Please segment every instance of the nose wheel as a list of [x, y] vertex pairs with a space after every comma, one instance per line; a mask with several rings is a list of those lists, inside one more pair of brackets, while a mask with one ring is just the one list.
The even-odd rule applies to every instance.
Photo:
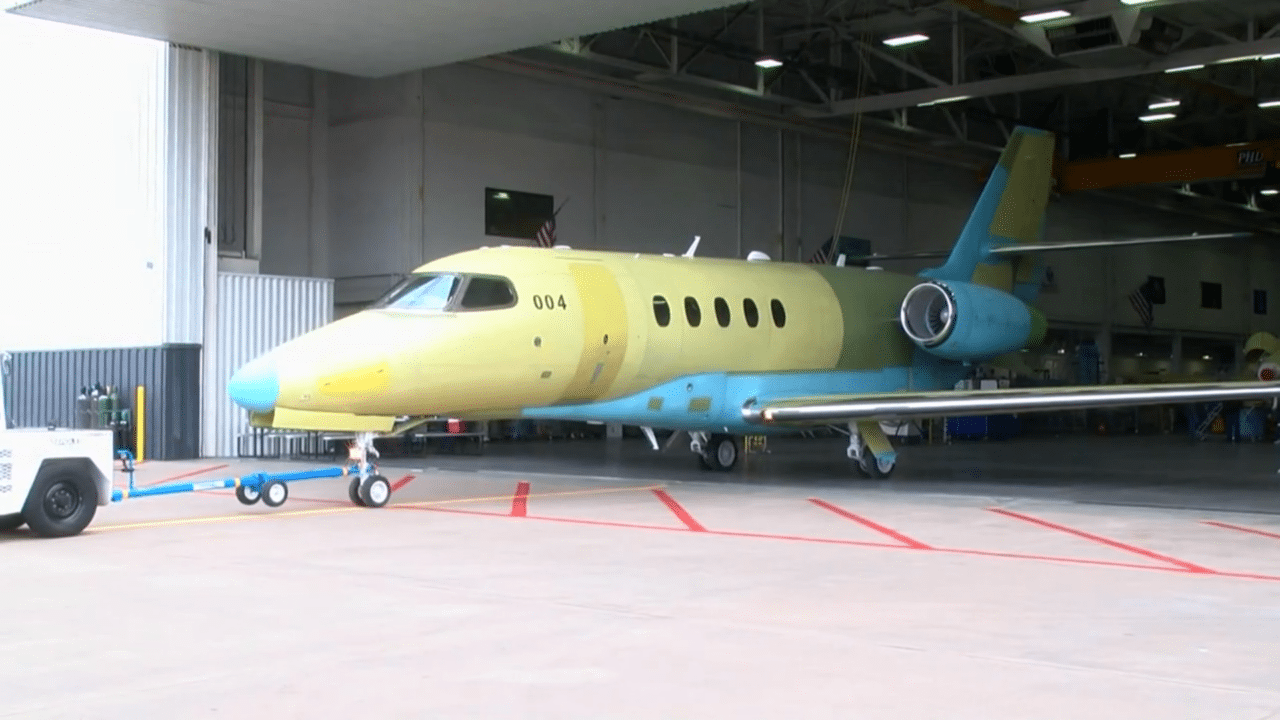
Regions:
[[377, 508], [385, 506], [389, 500], [392, 492], [391, 485], [385, 476], [370, 473], [374, 469], [369, 460], [369, 455], [378, 456], [379, 454], [373, 443], [376, 433], [357, 433], [356, 440], [349, 446], [349, 456], [359, 469], [359, 475], [351, 480], [348, 487], [349, 498], [353, 504], [364, 507]]

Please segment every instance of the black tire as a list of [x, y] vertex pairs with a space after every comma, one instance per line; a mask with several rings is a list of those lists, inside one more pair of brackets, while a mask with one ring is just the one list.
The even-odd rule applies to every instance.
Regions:
[[864, 447], [862, 457], [858, 464], [860, 472], [867, 477], [875, 479], [885, 479], [890, 478], [896, 468], [896, 460], [886, 467], [876, 459], [874, 455], [869, 448]]
[[348, 493], [350, 501], [355, 505], [363, 507], [364, 503], [360, 496], [360, 477], [355, 477], [349, 482]]
[[385, 506], [391, 497], [391, 486], [387, 478], [379, 475], [373, 475], [360, 485], [359, 494], [362, 502], [366, 507], [377, 508]]
[[17, 530], [27, 523], [25, 519], [21, 514], [12, 514], [0, 516], [0, 532], [9, 532]]
[[269, 481], [262, 486], [261, 493], [262, 502], [269, 507], [279, 507], [285, 503], [288, 497], [289, 491], [288, 486], [284, 481], [274, 479]]
[[714, 470], [725, 472], [732, 470], [736, 466], [740, 453], [738, 444], [734, 436], [725, 434], [717, 434], [711, 436], [709, 443], [707, 461]]
[[711, 471], [715, 469], [711, 462], [709, 460], [707, 455], [700, 453], [697, 456], [699, 469], [705, 471]]
[[74, 536], [83, 531], [95, 517], [99, 497], [97, 485], [88, 474], [80, 470], [66, 468], [41, 473], [34, 484], [24, 506], [23, 517], [36, 536], [50, 538]]
[[261, 500], [262, 494], [260, 490], [243, 485], [236, 487], [235, 494], [238, 501], [245, 505], [253, 505]]

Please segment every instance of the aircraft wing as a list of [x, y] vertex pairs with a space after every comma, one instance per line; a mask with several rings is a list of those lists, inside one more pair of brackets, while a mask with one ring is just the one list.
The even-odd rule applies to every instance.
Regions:
[[1280, 382], [1222, 382], [1218, 383], [1198, 383], [1084, 386], [987, 390], [962, 390], [923, 392], [910, 391], [770, 399], [762, 402], [750, 401], [743, 407], [743, 417], [749, 422], [760, 424], [824, 424], [870, 420], [898, 420], [968, 414], [1013, 413], [1232, 400], [1275, 400], [1280, 397]]
[[[1046, 243], [1025, 243], [1006, 245], [990, 248], [989, 253], [994, 256], [1016, 255], [1020, 254], [1156, 244], [1179, 242], [1232, 239], [1244, 239], [1254, 236], [1249, 232], [1231, 232], [1229, 233], [1194, 233], [1177, 235], [1130, 238], [1073, 241]], [[846, 258], [855, 261], [906, 260], [947, 258], [952, 250], [940, 250], [887, 254], [876, 254]]]

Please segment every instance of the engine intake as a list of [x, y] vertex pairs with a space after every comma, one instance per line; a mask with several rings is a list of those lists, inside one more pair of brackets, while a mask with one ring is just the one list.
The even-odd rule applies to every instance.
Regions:
[[1041, 313], [1012, 295], [993, 288], [964, 282], [930, 280], [913, 287], [904, 297], [900, 310], [900, 319], [903, 330], [919, 347], [937, 356], [958, 361], [986, 359], [1042, 342], [1048, 324]]

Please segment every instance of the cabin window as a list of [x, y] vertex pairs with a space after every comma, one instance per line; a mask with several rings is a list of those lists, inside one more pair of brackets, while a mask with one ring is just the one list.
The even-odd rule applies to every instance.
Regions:
[[785, 326], [786, 318], [785, 309], [781, 301], [774, 299], [771, 302], [771, 308], [773, 320], [776, 327], [781, 328]]
[[758, 326], [759, 316], [757, 307], [753, 300], [748, 298], [743, 300], [743, 310], [745, 319], [748, 326], [753, 328]]
[[472, 310], [493, 309], [509, 307], [515, 304], [515, 293], [509, 281], [504, 278], [478, 276], [474, 276], [469, 278], [458, 308], [465, 310]]
[[460, 284], [460, 277], [452, 274], [431, 273], [412, 275], [395, 286], [370, 307], [403, 310], [443, 310], [453, 298]]
[[653, 301], [653, 310], [656, 322], [661, 327], [668, 327], [671, 317], [671, 313], [669, 305], [665, 298], [661, 296], [654, 296]]
[[684, 301], [686, 316], [688, 323], [691, 327], [699, 327], [701, 318], [700, 309], [695, 297], [686, 297]]
[[721, 327], [728, 327], [731, 320], [730, 310], [726, 301], [722, 298], [716, 298], [714, 304], [717, 320]]

